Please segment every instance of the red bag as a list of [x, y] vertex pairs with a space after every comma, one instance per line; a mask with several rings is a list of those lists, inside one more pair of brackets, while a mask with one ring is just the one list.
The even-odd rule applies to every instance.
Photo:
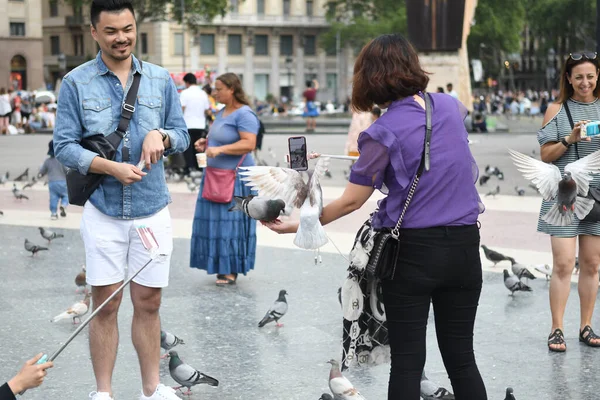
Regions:
[[206, 167], [204, 173], [205, 174], [202, 194], [202, 198], [212, 202], [228, 204], [232, 201], [236, 176], [236, 171], [243, 161], [246, 155], [243, 155], [235, 170], [215, 168], [213, 167]]

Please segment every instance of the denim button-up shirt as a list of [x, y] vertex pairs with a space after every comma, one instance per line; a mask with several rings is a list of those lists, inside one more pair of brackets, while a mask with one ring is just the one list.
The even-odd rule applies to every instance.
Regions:
[[[119, 78], [107, 68], [99, 52], [96, 58], [74, 69], [64, 77], [59, 94], [56, 120], [53, 139], [56, 157], [62, 164], [83, 174], [87, 174], [93, 159], [97, 154], [82, 148], [79, 143], [82, 139], [100, 133], [108, 135], [118, 127], [122, 105], [133, 79], [133, 73], [138, 71], [142, 74], [133, 116], [114, 160], [137, 165], [140, 161], [143, 141], [149, 131], [162, 128], [169, 134], [171, 147], [165, 151], [165, 155], [186, 150], [190, 144], [190, 140], [176, 88], [168, 72], [159, 66], [144, 62], [141, 68], [138, 60], [132, 54], [133, 62], [126, 89], [122, 87]], [[164, 174], [163, 159], [150, 169], [141, 181], [125, 186], [112, 176], [107, 175], [100, 186], [88, 200], [105, 215], [122, 219], [131, 219], [145, 217], [155, 214], [171, 202]], [[130, 154], [129, 161], [122, 161], [122, 146], [128, 146]]]

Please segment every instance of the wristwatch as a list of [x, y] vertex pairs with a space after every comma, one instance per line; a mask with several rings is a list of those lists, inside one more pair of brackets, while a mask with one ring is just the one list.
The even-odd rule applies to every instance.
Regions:
[[571, 145], [567, 142], [566, 138], [563, 137], [560, 142], [566, 147], [568, 148]]
[[168, 137], [170, 136], [168, 134], [164, 129], [160, 128], [156, 130], [161, 134], [162, 138], [163, 143], [167, 138]]

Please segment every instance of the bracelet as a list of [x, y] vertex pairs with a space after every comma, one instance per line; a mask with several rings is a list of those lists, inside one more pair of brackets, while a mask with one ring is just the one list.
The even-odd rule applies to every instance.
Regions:
[[567, 142], [566, 138], [563, 137], [560, 142], [567, 148], [571, 145]]

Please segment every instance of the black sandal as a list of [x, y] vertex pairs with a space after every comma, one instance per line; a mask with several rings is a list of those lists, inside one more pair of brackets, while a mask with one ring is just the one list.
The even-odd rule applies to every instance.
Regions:
[[[564, 339], [564, 335], [561, 329], [557, 328], [549, 335], [548, 340], [548, 347], [550, 351], [557, 352], [565, 352], [566, 350], [566, 343]], [[550, 346], [553, 345], [564, 345], [564, 348], [554, 348]], [[581, 341], [581, 336], [580, 339]]]
[[584, 343], [588, 346], [593, 347], [600, 347], [600, 343], [597, 342], [595, 343], [591, 341], [595, 339], [600, 339], [600, 336], [596, 335], [593, 331], [591, 327], [587, 324], [582, 331], [580, 331], [579, 337], [579, 341]]

